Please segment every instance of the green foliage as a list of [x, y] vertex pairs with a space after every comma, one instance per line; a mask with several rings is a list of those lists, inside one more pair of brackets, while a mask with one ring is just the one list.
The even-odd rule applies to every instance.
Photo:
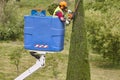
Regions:
[[87, 1], [85, 7], [85, 9], [92, 9], [96, 11], [97, 11], [97, 10], [102, 12], [106, 12], [110, 9], [114, 7], [115, 8], [119, 9], [120, 3], [119, 5], [120, 1], [118, 0], [111, 1], [113, 0], [109, 1], [105, 0], [93, 0], [91, 1]]
[[58, 5], [59, 4], [54, 3], [50, 5], [49, 5], [47, 10], [51, 16], [52, 15], [53, 15], [54, 12]]
[[22, 0], [17, 4], [21, 7], [34, 8], [35, 7], [44, 8], [45, 9], [46, 8], [46, 4], [47, 6], [51, 3], [48, 3], [53, 1], [55, 0]]
[[20, 2], [20, 0], [15, 0], [18, 2]]
[[106, 0], [94, 0], [97, 2], [104, 2]]
[[5, 80], [5, 74], [4, 74], [0, 72], [0, 78], [4, 80]]
[[[78, 9], [76, 13], [75, 17], [73, 21], [73, 24], [71, 36], [70, 48], [69, 59], [68, 63], [67, 76], [66, 80], [90, 80], [90, 71], [89, 64], [88, 53], [87, 46], [86, 27], [84, 25], [84, 11], [83, 4], [83, 0], [80, 0], [80, 4], [78, 5]], [[75, 0], [76, 4], [78, 0]]]
[[23, 30], [22, 25], [23, 27], [23, 22], [21, 23], [22, 22], [17, 20], [18, 17], [16, 16], [18, 16], [16, 10], [17, 12], [17, 6], [13, 3], [11, 2], [13, 1], [7, 1], [9, 2], [5, 3], [4, 2], [3, 11], [2, 10], [3, 14], [1, 18], [0, 27], [0, 40], [14, 40], [20, 37], [20, 35], [23, 31], [22, 28]]
[[20, 60], [22, 56], [22, 54], [24, 51], [24, 49], [20, 47], [16, 47], [13, 51], [9, 56], [10, 56], [10, 60], [12, 64], [16, 66], [17, 74], [19, 73], [19, 68]]
[[[101, 13], [101, 9], [99, 9], [96, 11], [92, 9], [88, 9], [90, 10], [85, 12], [87, 13], [86, 20], [86, 25], [88, 28], [88, 40], [91, 45], [92, 49], [97, 53], [102, 55], [104, 59], [114, 63], [115, 64], [119, 64], [120, 62], [120, 25], [119, 21], [120, 21], [119, 15], [120, 17], [119, 11], [117, 7], [112, 7], [114, 8], [110, 8], [106, 10], [106, 13]], [[107, 5], [110, 6], [111, 6], [111, 4]]]

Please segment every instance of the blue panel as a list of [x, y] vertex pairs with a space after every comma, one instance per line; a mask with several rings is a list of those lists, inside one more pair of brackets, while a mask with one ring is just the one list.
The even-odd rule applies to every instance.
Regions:
[[44, 10], [40, 11], [40, 12], [36, 10], [31, 10], [31, 15], [34, 16], [46, 16], [46, 11]]
[[38, 16], [25, 16], [24, 19], [24, 45], [25, 49], [30, 50], [46, 51], [60, 51], [64, 49], [64, 24], [56, 17], [48, 16], [44, 17]]

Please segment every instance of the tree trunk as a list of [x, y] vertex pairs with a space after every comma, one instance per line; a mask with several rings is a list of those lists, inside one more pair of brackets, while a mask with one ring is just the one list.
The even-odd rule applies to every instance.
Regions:
[[[84, 11], [83, 4], [83, 0], [80, 0], [80, 4], [78, 5], [78, 9], [77, 9], [75, 17], [73, 21], [73, 24], [71, 38], [70, 47], [69, 58], [68, 65], [67, 76], [66, 80], [90, 80], [90, 71], [89, 64], [88, 55], [87, 44], [86, 31], [86, 27], [84, 25]], [[78, 0], [75, 0], [76, 5], [78, 2]]]

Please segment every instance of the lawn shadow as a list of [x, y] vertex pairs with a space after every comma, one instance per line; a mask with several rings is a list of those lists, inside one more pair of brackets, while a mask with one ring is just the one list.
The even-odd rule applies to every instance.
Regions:
[[114, 70], [112, 69], [116, 70], [120, 70], [120, 64], [115, 64], [111, 62], [108, 60], [103, 59], [102, 56], [96, 54], [92, 54], [91, 56], [90, 54], [90, 61], [92, 64], [93, 65], [100, 68], [105, 69]]
[[120, 64], [114, 64], [110, 62], [102, 60], [98, 60], [96, 61], [92, 61], [92, 64], [96, 66], [97, 67], [104, 69], [113, 70], [120, 70]]

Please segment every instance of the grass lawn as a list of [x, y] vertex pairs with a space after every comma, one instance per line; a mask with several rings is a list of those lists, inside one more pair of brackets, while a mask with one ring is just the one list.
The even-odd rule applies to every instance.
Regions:
[[[66, 46], [65, 45], [65, 50], [60, 53], [54, 54], [47, 54], [46, 57], [46, 64], [44, 68], [38, 70], [27, 78], [25, 79], [28, 80], [65, 80], [66, 78], [67, 67], [68, 57], [68, 51]], [[9, 41], [11, 42], [0, 42], [0, 80], [12, 80], [17, 77], [16, 66], [13, 64], [11, 64], [10, 57], [9, 55], [12, 54], [12, 53], [16, 47], [20, 47], [19, 48], [23, 47], [23, 42], [18, 42], [20, 41], [15, 42]], [[90, 60], [91, 73], [91, 77], [92, 79], [90, 80], [120, 80], [120, 69], [118, 68], [112, 68], [108, 67], [110, 68], [101, 67], [101, 62], [97, 61], [99, 60], [99, 56], [92, 54], [90, 54], [90, 58], [93, 58], [91, 59]], [[35, 64], [35, 58], [33, 58], [33, 57], [29, 55], [28, 51], [23, 52], [25, 53], [21, 53], [22, 57], [20, 60], [19, 69], [19, 74], [23, 72], [27, 69], [34, 64]]]

